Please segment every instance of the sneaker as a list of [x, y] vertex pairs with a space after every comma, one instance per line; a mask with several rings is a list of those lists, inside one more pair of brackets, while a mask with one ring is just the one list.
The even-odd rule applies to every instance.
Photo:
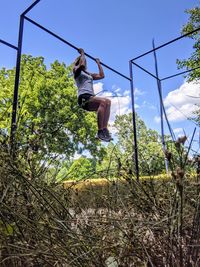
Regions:
[[112, 138], [110, 133], [108, 129], [106, 128], [104, 128], [103, 131], [105, 136], [109, 138], [111, 140], [113, 140], [113, 138]]
[[98, 130], [98, 134], [97, 135], [98, 139], [99, 139], [103, 141], [109, 142], [110, 140], [111, 139], [107, 136], [105, 134], [103, 130]]

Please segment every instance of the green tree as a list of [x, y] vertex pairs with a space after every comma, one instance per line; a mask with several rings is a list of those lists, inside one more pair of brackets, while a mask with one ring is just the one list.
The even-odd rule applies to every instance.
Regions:
[[[163, 152], [162, 150], [161, 139], [158, 133], [154, 130], [147, 128], [144, 122], [143, 122], [136, 113], [137, 134], [138, 142], [138, 152], [140, 173], [143, 175], [156, 174], [161, 173], [165, 169]], [[132, 123], [132, 114], [130, 113], [121, 116], [117, 116], [115, 123], [115, 126], [117, 130], [118, 142], [118, 148], [121, 152], [120, 159], [121, 157], [121, 163], [120, 161], [121, 168], [126, 170], [130, 173], [134, 172], [134, 152], [133, 141], [134, 139]]]
[[[44, 58], [40, 57], [33, 57], [29, 55], [22, 55], [19, 94], [19, 99], [17, 123], [16, 141], [20, 152], [26, 154], [29, 160], [34, 158], [35, 162], [47, 160], [51, 157], [51, 164], [54, 164], [56, 156], [63, 156], [67, 159], [73, 157], [76, 152], [80, 152], [87, 150], [95, 157], [102, 157], [105, 149], [97, 141], [95, 137], [97, 129], [96, 120], [96, 115], [93, 113], [86, 112], [79, 108], [77, 104], [76, 88], [72, 76], [70, 79], [71, 67], [66, 67], [65, 63], [60, 63], [56, 60], [48, 70], [44, 62]], [[9, 134], [10, 124], [10, 116], [12, 109], [13, 92], [15, 73], [15, 69], [7, 70], [4, 68], [0, 70], [0, 87], [2, 88], [0, 92], [0, 108], [1, 112], [0, 127], [5, 134]]]
[[[194, 44], [193, 46], [194, 50], [190, 57], [188, 59], [182, 60], [177, 60], [177, 61], [179, 68], [183, 68], [190, 69], [196, 68], [198, 68], [194, 70], [188, 73], [188, 80], [191, 81], [196, 80], [194, 81], [199, 81], [200, 77], [200, 68], [196, 67], [199, 67], [200, 57], [200, 31], [198, 31], [193, 34], [189, 35], [188, 37], [194, 40]], [[186, 10], [186, 12], [189, 16], [189, 19], [187, 23], [183, 26], [182, 33], [185, 34], [194, 30], [200, 28], [200, 7], [196, 7], [191, 9]], [[200, 127], [200, 107], [198, 104], [198, 108], [196, 112], [194, 112], [195, 117], [191, 119], [197, 122], [197, 123]]]
[[[193, 46], [194, 50], [190, 57], [188, 59], [182, 60], [177, 60], [177, 61], [179, 68], [193, 69], [194, 68], [199, 67], [200, 57], [200, 36], [199, 31], [196, 32], [188, 36], [190, 38], [195, 41]], [[189, 21], [184, 25], [182, 30], [182, 34], [185, 34], [193, 31], [198, 28], [200, 28], [200, 7], [196, 7], [191, 9], [186, 10], [186, 13], [189, 14]], [[188, 77], [189, 81], [190, 81], [197, 79], [197, 81], [200, 77], [200, 68], [198, 68], [188, 73]]]
[[200, 105], [198, 105], [198, 109], [194, 112], [195, 117], [193, 119], [197, 124], [200, 128]]
[[71, 165], [70, 167], [66, 166], [63, 167], [59, 172], [57, 176], [57, 180], [80, 180], [86, 178], [91, 178], [91, 176], [93, 176], [96, 170], [96, 161], [90, 158], [85, 158], [87, 157], [83, 156], [78, 159], [75, 159]]
[[107, 147], [106, 149], [106, 153], [102, 161], [98, 161], [96, 165], [96, 178], [115, 178], [121, 176], [122, 167], [121, 162], [122, 153], [119, 147], [118, 143], [110, 142]]

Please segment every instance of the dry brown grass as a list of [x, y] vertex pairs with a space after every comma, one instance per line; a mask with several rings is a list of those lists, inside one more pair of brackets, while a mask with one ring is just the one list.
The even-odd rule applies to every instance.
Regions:
[[0, 241], [1, 253], [0, 266], [5, 267], [44, 267], [48, 266], [71, 267], [109, 267], [113, 266], [120, 267], [143, 267], [147, 266], [156, 267], [162, 266], [171, 267], [196, 267], [200, 265], [199, 252], [200, 222], [199, 216], [200, 212], [199, 184], [191, 182], [186, 175], [182, 176], [178, 170], [174, 174], [176, 179], [145, 179], [138, 183], [132, 176], [123, 176], [115, 180], [110, 181], [106, 179], [96, 180], [89, 180], [77, 182], [68, 182], [64, 184], [47, 184], [42, 180], [30, 178], [17, 162], [11, 161], [7, 149], [2, 149], [0, 156]]

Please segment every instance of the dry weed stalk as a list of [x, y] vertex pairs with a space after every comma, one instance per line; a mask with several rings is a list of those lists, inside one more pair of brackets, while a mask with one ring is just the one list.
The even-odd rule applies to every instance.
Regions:
[[[0, 242], [1, 252], [0, 266], [5, 267], [44, 267], [48, 266], [71, 267], [105, 267], [111, 266], [124, 267], [130, 267], [134, 266], [141, 267], [155, 267], [164, 266], [169, 267], [188, 266], [195, 267], [199, 266], [200, 203], [199, 190], [186, 177], [187, 169], [182, 165], [174, 167], [174, 154], [166, 150], [166, 156], [170, 164], [173, 180], [157, 180], [151, 179], [137, 182], [130, 173], [119, 175], [118, 179], [97, 186], [93, 183], [79, 189], [73, 185], [65, 188], [55, 183], [47, 184], [40, 173], [40, 179], [34, 179], [34, 176], [27, 175], [26, 166], [18, 161], [11, 161], [9, 152], [5, 146], [0, 146], [0, 190], [1, 194], [0, 201]], [[179, 150], [183, 149], [180, 143]]]

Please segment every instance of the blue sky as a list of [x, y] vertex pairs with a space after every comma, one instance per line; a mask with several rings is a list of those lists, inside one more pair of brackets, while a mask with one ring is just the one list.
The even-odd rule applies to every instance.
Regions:
[[[153, 48], [152, 41], [154, 37], [156, 47], [181, 35], [181, 27], [188, 21], [188, 16], [184, 11], [200, 4], [198, 0], [170, 0], [166, 1], [154, 0], [128, 0], [124, 1], [108, 0], [95, 1], [89, 0], [81, 1], [67, 0], [41, 0], [27, 16], [65, 39], [76, 46], [84, 48], [87, 53], [98, 58], [103, 62], [126, 75], [129, 76], [129, 60]], [[183, 128], [189, 138], [190, 138], [196, 124], [185, 119], [191, 115], [196, 103], [192, 96], [199, 96], [199, 84], [187, 84], [183, 75], [162, 83], [164, 101], [170, 122], [177, 135], [183, 134]], [[70, 65], [78, 54], [77, 52], [26, 21], [24, 28], [23, 53], [35, 56], [43, 56], [47, 65], [57, 59]], [[134, 81], [137, 112], [149, 127], [160, 131], [159, 116], [159, 103], [156, 80], [134, 67]], [[115, 114], [127, 113], [131, 109], [130, 100], [130, 85], [128, 81], [104, 68], [106, 77], [95, 85], [96, 92], [103, 90], [108, 91], [107, 95], [118, 95], [122, 97], [112, 98], [112, 108], [111, 123], [114, 119]], [[18, 35], [19, 15], [34, 1], [26, 0], [15, 1], [11, 0], [2, 0], [0, 12], [0, 38], [17, 46]], [[188, 58], [192, 51], [192, 40], [184, 39], [160, 50], [157, 54], [160, 77], [165, 77], [177, 72], [176, 59]], [[15, 66], [16, 52], [0, 43], [0, 67], [4, 66], [8, 68]], [[155, 73], [153, 56], [149, 55], [136, 62], [151, 71]], [[96, 65], [88, 59], [88, 67], [91, 72], [97, 71]]]

